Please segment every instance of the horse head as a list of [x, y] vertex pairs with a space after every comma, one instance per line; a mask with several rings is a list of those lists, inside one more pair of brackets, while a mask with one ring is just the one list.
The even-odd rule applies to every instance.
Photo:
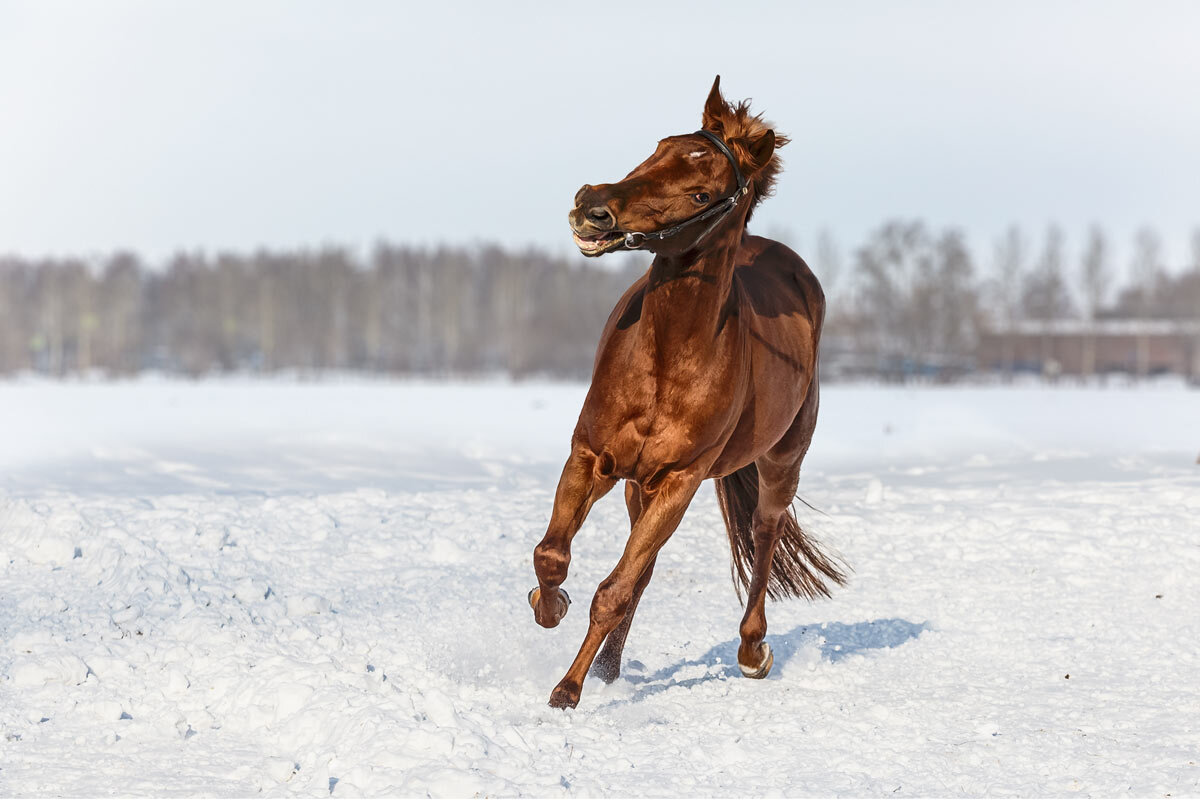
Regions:
[[661, 139], [654, 153], [617, 183], [584, 185], [575, 196], [569, 220], [575, 243], [584, 255], [593, 257], [621, 249], [648, 249], [655, 253], [678, 254], [696, 249], [712, 232], [723, 225], [744, 226], [755, 206], [772, 191], [781, 163], [776, 151], [788, 141], [758, 115], [750, 115], [748, 103], [730, 104], [721, 96], [718, 75], [705, 104], [700, 131]]

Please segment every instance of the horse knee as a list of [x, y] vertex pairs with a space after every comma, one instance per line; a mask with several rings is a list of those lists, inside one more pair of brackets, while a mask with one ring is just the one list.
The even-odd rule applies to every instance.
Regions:
[[590, 615], [591, 623], [603, 629], [611, 629], [623, 618], [629, 607], [631, 600], [631, 592], [605, 580], [598, 588], [593, 599]]
[[539, 580], [548, 585], [555, 586], [559, 585], [566, 580], [570, 557], [563, 549], [544, 541], [535, 547], [534, 554], [534, 568]]

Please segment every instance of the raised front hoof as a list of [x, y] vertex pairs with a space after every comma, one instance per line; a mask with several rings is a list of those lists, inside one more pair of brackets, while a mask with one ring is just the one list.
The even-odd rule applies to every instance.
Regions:
[[550, 707], [563, 709], [568, 708], [575, 708], [579, 701], [581, 688], [567, 683], [562, 683], [556, 687], [552, 693], [548, 703]]
[[760, 643], [759, 652], [761, 660], [757, 666], [749, 666], [741, 662], [740, 657], [738, 664], [740, 670], [745, 677], [755, 679], [763, 679], [768, 675], [773, 665], [773, 653], [769, 645], [766, 642]]
[[528, 594], [528, 601], [535, 614], [535, 621], [544, 628], [554, 628], [566, 614], [571, 602], [568, 594], [563, 589], [552, 589], [545, 599], [548, 601], [543, 604], [540, 587], [535, 587]]

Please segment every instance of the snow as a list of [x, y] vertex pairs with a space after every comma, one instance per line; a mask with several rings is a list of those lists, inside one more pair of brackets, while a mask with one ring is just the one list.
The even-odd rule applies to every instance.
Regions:
[[619, 491], [599, 503], [576, 540], [569, 588], [576, 604], [557, 630], [537, 628], [527, 604], [533, 546], [541, 536], [584, 386], [572, 384], [228, 380], [53, 384], [26, 380], [0, 385], [0, 795], [434, 795], [821, 795], [1198, 796], [1200, 784], [1200, 394], [1174, 385], [1098, 389], [825, 387], [818, 431], [801, 480], [800, 519], [853, 565], [852, 583], [828, 601], [767, 604], [775, 668], [763, 682], [741, 678], [735, 662], [740, 611], [729, 577], [729, 554], [712, 491], [704, 490], [663, 552], [629, 638], [622, 678], [609, 687], [590, 678], [576, 710], [551, 710], [545, 703], [583, 638], [591, 592], [617, 560], [628, 529]]

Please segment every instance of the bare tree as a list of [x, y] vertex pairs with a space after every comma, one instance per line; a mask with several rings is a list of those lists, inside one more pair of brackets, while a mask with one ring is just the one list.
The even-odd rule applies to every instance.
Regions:
[[137, 256], [130, 252], [118, 252], [105, 261], [98, 294], [97, 312], [100, 318], [98, 356], [98, 365], [113, 375], [132, 374], [140, 368], [143, 297], [142, 289], [143, 269]]
[[1109, 264], [1107, 240], [1101, 228], [1094, 224], [1089, 229], [1088, 240], [1082, 259], [1080, 276], [1085, 318], [1088, 324], [1083, 343], [1082, 369], [1085, 376], [1091, 376], [1095, 371], [1096, 350], [1095, 341], [1095, 320], [1108, 292], [1112, 278], [1112, 271]]
[[30, 358], [34, 345], [35, 327], [33, 313], [32, 293], [34, 282], [32, 266], [16, 258], [0, 258], [0, 373], [29, 369], [34, 366]]
[[[1136, 294], [1139, 315], [1144, 319], [1150, 318], [1154, 312], [1156, 287], [1165, 272], [1162, 265], [1162, 242], [1158, 232], [1145, 225], [1135, 233], [1134, 254], [1130, 269], [1132, 286]], [[1137, 375], [1145, 377], [1149, 371], [1150, 345], [1148, 335], [1144, 332], [1138, 337], [1137, 352]]]
[[1139, 229], [1135, 234], [1134, 251], [1130, 269], [1131, 287], [1138, 295], [1139, 313], [1146, 317], [1151, 317], [1154, 312], [1156, 288], [1165, 274], [1162, 259], [1162, 238], [1153, 228], [1147, 226]]
[[1022, 299], [1025, 312], [1028, 317], [1041, 323], [1041, 358], [1043, 374], [1056, 377], [1060, 365], [1054, 357], [1052, 346], [1051, 327], [1054, 321], [1071, 317], [1073, 313], [1073, 307], [1064, 274], [1064, 234], [1058, 225], [1052, 224], [1047, 228], [1042, 251], [1034, 268], [1025, 279]]
[[1032, 271], [1027, 275], [1023, 285], [1022, 302], [1025, 314], [1028, 318], [1048, 323], [1054, 320], [1071, 317], [1074, 310], [1064, 274], [1064, 247], [1065, 239], [1062, 229], [1053, 223], [1047, 229], [1041, 253]]
[[915, 370], [945, 371], [948, 361], [960, 360], [973, 350], [977, 317], [972, 263], [960, 233], [950, 230], [935, 239], [920, 221], [893, 221], [880, 228], [856, 254], [857, 271], [861, 278], [862, 316], [860, 320], [866, 335], [866, 346], [903, 375]]
[[998, 322], [1003, 332], [1002, 356], [1006, 377], [1011, 380], [1015, 365], [1016, 324], [1023, 318], [1022, 289], [1024, 284], [1029, 248], [1028, 241], [1018, 226], [1014, 224], [994, 243], [992, 291], [996, 299]]
[[979, 326], [978, 295], [975, 285], [974, 264], [962, 233], [951, 229], [943, 232], [936, 243], [936, 260], [937, 310], [935, 316], [938, 329], [936, 337], [942, 352], [962, 355], [974, 351], [977, 343], [977, 334]]
[[1081, 260], [1081, 285], [1085, 317], [1089, 320], [1095, 319], [1107, 296], [1112, 281], [1113, 275], [1109, 259], [1109, 248], [1107, 238], [1099, 225], [1092, 225], [1089, 230], [1087, 243]]

